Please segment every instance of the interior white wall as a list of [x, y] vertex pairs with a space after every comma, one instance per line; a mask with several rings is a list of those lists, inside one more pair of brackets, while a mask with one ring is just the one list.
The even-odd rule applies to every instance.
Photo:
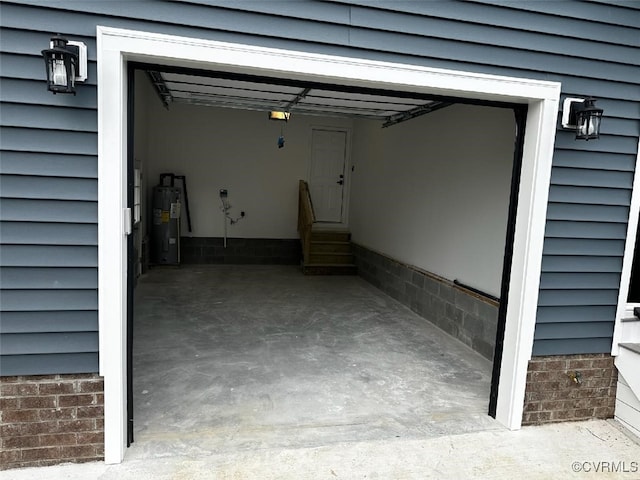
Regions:
[[[228, 227], [228, 237], [247, 238], [271, 238], [290, 239], [297, 238], [298, 181], [308, 177], [312, 126], [351, 127], [351, 119], [317, 117], [292, 114], [288, 123], [269, 121], [266, 112], [229, 109], [183, 104], [171, 104], [167, 111], [156, 97], [148, 105], [148, 123], [147, 148], [149, 160], [146, 169], [146, 179], [149, 192], [158, 182], [160, 173], [172, 172], [178, 175], [186, 175], [193, 232], [189, 235], [186, 223], [186, 215], [182, 215], [182, 236], [221, 237], [224, 229], [219, 192], [223, 188], [228, 190], [232, 217], [238, 217], [243, 210], [247, 215], [238, 223]], [[286, 147], [279, 149], [276, 142], [283, 127]]]
[[466, 105], [455, 105], [382, 130], [378, 122], [355, 121], [353, 144], [353, 166], [350, 211], [350, 225], [354, 242], [452, 280], [456, 279], [499, 297], [509, 201], [515, 132], [515, 122], [512, 110]]

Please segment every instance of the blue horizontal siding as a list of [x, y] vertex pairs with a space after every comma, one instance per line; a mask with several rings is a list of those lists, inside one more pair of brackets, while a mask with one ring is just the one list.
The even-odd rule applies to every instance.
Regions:
[[0, 154], [0, 173], [5, 174], [39, 176], [68, 177], [66, 178], [88, 178], [97, 179], [98, 174], [97, 169], [97, 157], [90, 155], [76, 155], [36, 152], [2, 151]]
[[98, 316], [97, 311], [93, 310], [85, 311], [78, 310], [76, 311], [34, 311], [3, 312], [0, 318], [0, 330], [4, 333], [21, 333], [72, 332], [81, 331], [98, 332]]
[[611, 349], [611, 335], [607, 335], [599, 338], [575, 338], [535, 340], [532, 353], [535, 356], [560, 355], [566, 355], [579, 353], [583, 354], [598, 353], [609, 353]]
[[[438, 18], [458, 20], [462, 24], [479, 24], [493, 26], [502, 26], [515, 32], [525, 32], [544, 33], [555, 37], [584, 38], [585, 23], [592, 25], [591, 19], [576, 16], [575, 6], [569, 7], [573, 13], [562, 18], [533, 12], [524, 15], [515, 8], [506, 9], [499, 5], [487, 5], [480, 2], [474, 3], [464, 2], [433, 2], [395, 1], [348, 0], [341, 3], [350, 5], [354, 4], [369, 8], [374, 8], [428, 16]], [[595, 41], [621, 45], [640, 46], [640, 40], [637, 36], [635, 29], [621, 29], [616, 25], [599, 24], [594, 28], [589, 29], [589, 38]]]
[[97, 270], [93, 268], [35, 268], [13, 267], [3, 267], [0, 271], [0, 284], [4, 290], [15, 289], [97, 289], [98, 284], [97, 279]]
[[35, 152], [51, 152], [76, 155], [97, 155], [97, 134], [93, 133], [69, 131], [57, 130], [49, 130], [24, 128], [1, 127], [0, 134], [3, 140], [3, 146], [4, 150]]
[[615, 305], [598, 306], [590, 305], [572, 305], [568, 306], [538, 306], [537, 323], [562, 323], [573, 322], [578, 323], [601, 322], [611, 322], [615, 315], [616, 309]]
[[564, 256], [560, 255], [555, 256], [547, 255], [543, 255], [542, 264], [542, 272], [597, 272], [616, 273], [621, 272], [622, 264], [622, 258], [604, 256], [568, 255]]
[[606, 338], [613, 335], [613, 329], [614, 325], [610, 322], [589, 322], [577, 326], [573, 323], [537, 324], [534, 337], [537, 340], [554, 340], [568, 338]]
[[583, 290], [581, 289], [573, 290], [569, 289], [557, 290], [541, 290], [538, 303], [539, 307], [552, 306], [565, 306], [582, 305], [605, 306], [617, 303], [617, 288], [608, 290], [600, 289]]
[[[602, 171], [615, 170], [629, 172], [635, 172], [635, 155], [631, 153], [624, 154], [601, 152], [597, 155], [585, 155], [583, 151], [577, 150], [557, 150], [554, 155], [553, 163], [555, 167], [566, 167], [574, 169], [582, 168], [591, 169], [604, 170]], [[637, 115], [640, 117], [640, 110]]]
[[1, 301], [0, 312], [20, 311], [52, 311], [93, 310], [97, 309], [97, 290], [88, 288], [90, 289], [70, 289], [66, 290], [60, 289], [51, 290], [39, 289], [9, 290], [0, 290], [0, 296]]
[[581, 222], [548, 220], [546, 226], [546, 238], [586, 238], [617, 239], [625, 240], [627, 227], [626, 223], [613, 223]]
[[97, 202], [81, 201], [44, 200], [40, 199], [22, 199], [4, 198], [0, 203], [0, 221], [50, 222], [79, 223], [88, 223], [97, 224]]
[[615, 171], [606, 170], [608, 171], [585, 169], [579, 169], [553, 166], [551, 181], [551, 185], [591, 186], [595, 187], [618, 188], [622, 188], [631, 189], [633, 184], [633, 172]]
[[83, 246], [17, 245], [0, 245], [0, 266], [7, 267], [97, 267], [98, 255], [97, 247]]
[[79, 353], [15, 355], [0, 355], [0, 376], [25, 375], [44, 375], [64, 373], [70, 374], [77, 373], [94, 373], [98, 372], [99, 365], [98, 360], [98, 352], [93, 353]]
[[550, 220], [565, 220], [610, 223], [623, 223], [627, 222], [629, 211], [628, 206], [595, 205], [591, 205], [563, 203], [557, 203], [553, 202], [548, 204], [547, 217]]
[[98, 184], [97, 179], [86, 179], [37, 176], [13, 175], [0, 175], [0, 189], [3, 198], [16, 198], [39, 199], [92, 201], [97, 201], [98, 193]]
[[0, 349], [4, 355], [76, 353], [93, 352], [98, 352], [98, 337], [97, 332], [67, 332], [65, 333], [56, 333], [4, 334], [0, 340]]
[[569, 185], [551, 185], [549, 193], [549, 201], [555, 203], [571, 203], [587, 205], [591, 204], [600, 205], [615, 205], [627, 207], [630, 203], [631, 199], [631, 190], [610, 188], [577, 186]]
[[97, 133], [98, 129], [96, 115], [94, 110], [90, 109], [69, 108], [61, 109], [54, 106], [30, 105], [3, 102], [5, 103], [0, 103], [0, 121], [3, 126], [32, 128], [54, 130], [66, 130], [82, 132], [90, 132]]
[[37, 245], [90, 245], [97, 246], [98, 242], [97, 237], [97, 225], [91, 224], [53, 223], [27, 222], [0, 222], [0, 244]]
[[581, 239], [569, 238], [549, 238], [545, 241], [543, 254], [548, 255], [578, 255], [582, 256], [586, 255], [620, 257], [624, 254], [624, 250], [625, 244], [624, 240]]
[[93, 109], [97, 108], [97, 87], [90, 85], [82, 85], [82, 88], [78, 88], [75, 95], [53, 95], [47, 90], [44, 69], [40, 80], [28, 80], [9, 78], [0, 78], [0, 102], [10, 103], [19, 101], [26, 105], [41, 105], [48, 106], [65, 107], [73, 109], [78, 109], [82, 108]]
[[620, 275], [616, 273], [581, 273], [573, 272], [569, 273], [565, 272], [546, 272], [541, 275], [541, 283], [540, 287], [542, 290], [585, 289], [617, 289], [620, 282]]

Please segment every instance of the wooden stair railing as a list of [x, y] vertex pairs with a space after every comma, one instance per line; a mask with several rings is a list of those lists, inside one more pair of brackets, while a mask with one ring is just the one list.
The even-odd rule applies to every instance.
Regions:
[[303, 255], [303, 260], [305, 264], [309, 263], [311, 244], [312, 230], [313, 224], [315, 221], [315, 216], [307, 182], [303, 180], [299, 180], [299, 187], [298, 230], [301, 239]]

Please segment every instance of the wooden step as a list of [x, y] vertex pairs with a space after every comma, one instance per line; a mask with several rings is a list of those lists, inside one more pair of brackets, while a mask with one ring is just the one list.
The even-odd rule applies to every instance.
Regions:
[[340, 231], [320, 230], [318, 231], [312, 231], [311, 236], [311, 242], [350, 242], [350, 232], [346, 231]]
[[302, 266], [303, 272], [306, 275], [357, 275], [357, 267], [353, 264], [307, 264]]
[[354, 264], [354, 257], [352, 253], [321, 252], [315, 252], [312, 250], [309, 255], [309, 264]]
[[311, 253], [352, 253], [351, 243], [344, 241], [311, 241]]

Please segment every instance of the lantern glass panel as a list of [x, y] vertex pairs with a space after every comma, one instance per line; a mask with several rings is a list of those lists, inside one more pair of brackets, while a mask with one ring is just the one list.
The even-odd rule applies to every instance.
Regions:
[[67, 86], [67, 73], [65, 63], [63, 58], [54, 58], [50, 64], [52, 69], [50, 76], [52, 83], [57, 86]]

